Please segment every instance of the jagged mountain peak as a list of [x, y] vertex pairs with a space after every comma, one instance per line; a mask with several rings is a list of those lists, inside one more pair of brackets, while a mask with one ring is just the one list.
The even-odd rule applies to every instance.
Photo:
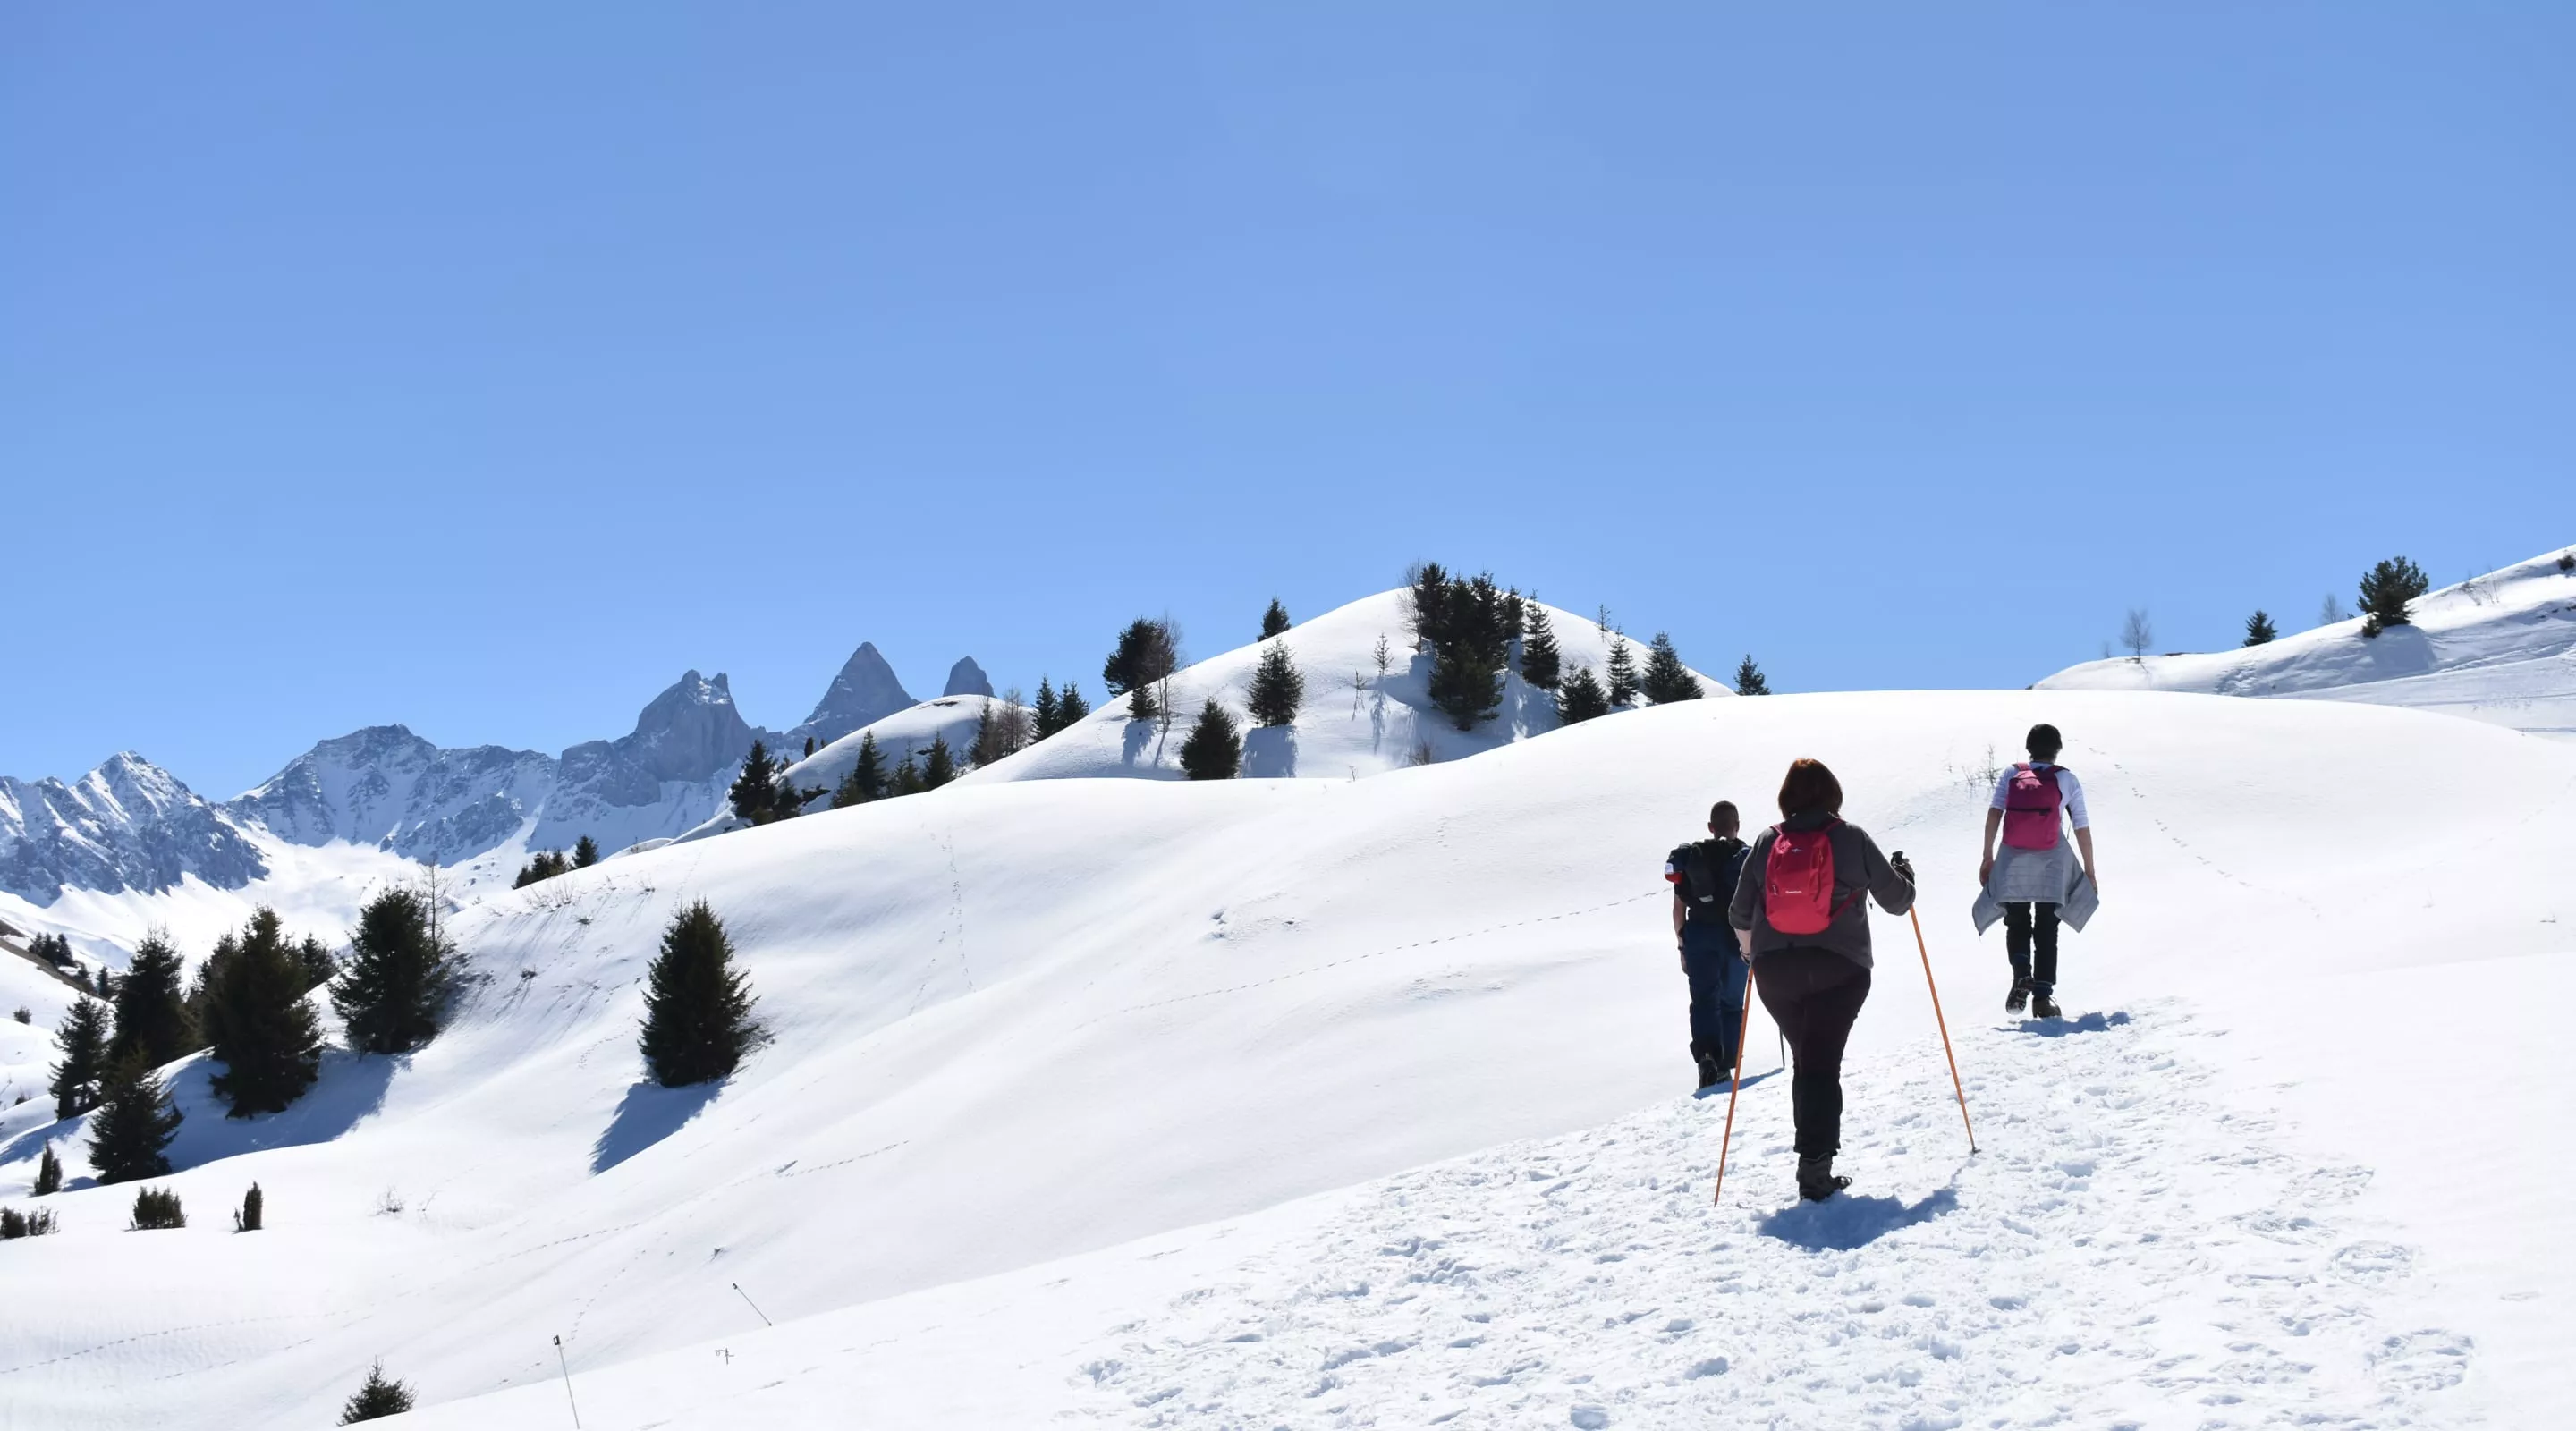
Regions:
[[995, 691], [988, 677], [972, 657], [960, 657], [952, 667], [943, 690], [942, 696], [993, 696]]
[[862, 642], [846, 661], [804, 723], [782, 734], [781, 747], [789, 747], [809, 736], [822, 746], [915, 703], [873, 642]]

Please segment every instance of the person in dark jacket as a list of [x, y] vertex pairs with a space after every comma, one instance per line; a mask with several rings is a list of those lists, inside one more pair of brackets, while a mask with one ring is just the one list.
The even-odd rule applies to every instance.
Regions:
[[[1760, 999], [1788, 1041], [1793, 1061], [1792, 1096], [1801, 1197], [1821, 1201], [1851, 1182], [1834, 1173], [1843, 1100], [1838, 1076], [1849, 1033], [1871, 988], [1872, 958], [1867, 902], [1872, 897], [1888, 912], [1902, 915], [1915, 901], [1914, 874], [1902, 853], [1885, 857], [1866, 832], [1839, 819], [1843, 793], [1836, 776], [1819, 761], [1803, 758], [1792, 763], [1778, 796], [1783, 823], [1759, 834], [1749, 849], [1729, 910]], [[1826, 831], [1832, 858], [1829, 921], [1820, 933], [1790, 935], [1772, 927], [1767, 874], [1773, 849], [1782, 832]]]
[[1711, 838], [1674, 848], [1665, 864], [1665, 877], [1673, 886], [1672, 919], [1689, 991], [1690, 1052], [1697, 1066], [1698, 1089], [1705, 1089], [1732, 1078], [1738, 1066], [1738, 1044], [1743, 1018], [1747, 970], [1728, 919], [1731, 902], [1748, 848], [1738, 836], [1740, 821], [1735, 804], [1721, 800], [1711, 808], [1708, 825]]

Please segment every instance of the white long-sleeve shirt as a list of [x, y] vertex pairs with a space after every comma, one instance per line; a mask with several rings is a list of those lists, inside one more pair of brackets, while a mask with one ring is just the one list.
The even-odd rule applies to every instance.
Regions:
[[[2074, 830], [2089, 829], [2089, 820], [2080, 783], [2072, 771], [2044, 762], [2031, 762], [2033, 770], [2054, 773], [2061, 794], [2064, 811], [2071, 820]], [[2000, 811], [2008, 808], [2007, 799], [2014, 771], [2008, 768], [2000, 776], [1990, 804], [1991, 809]]]

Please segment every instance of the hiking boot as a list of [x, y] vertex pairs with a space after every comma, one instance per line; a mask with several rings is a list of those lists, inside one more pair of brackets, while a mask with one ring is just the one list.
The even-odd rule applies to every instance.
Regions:
[[2053, 1020], [2063, 1017], [2061, 1009], [2050, 994], [2033, 994], [2030, 1013], [2034, 1019]]
[[1716, 1086], [1725, 1080], [1727, 1072], [1708, 1057], [1702, 1056], [1697, 1059], [1698, 1077], [1697, 1092]]
[[1833, 1155], [1800, 1159], [1798, 1167], [1798, 1187], [1801, 1198], [1808, 1201], [1823, 1201], [1851, 1185], [1851, 1177], [1838, 1175], [1832, 1172]]
[[2005, 1008], [2008, 1015], [2020, 1015], [2027, 1009], [2031, 996], [2031, 989], [2028, 979], [2016, 979], [2013, 983], [2007, 997]]

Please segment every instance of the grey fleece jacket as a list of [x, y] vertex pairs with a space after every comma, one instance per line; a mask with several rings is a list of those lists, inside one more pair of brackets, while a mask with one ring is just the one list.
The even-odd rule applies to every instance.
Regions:
[[[1835, 875], [1834, 906], [1841, 911], [1821, 934], [1792, 936], [1771, 929], [1764, 911], [1765, 872], [1777, 829], [1765, 829], [1752, 843], [1730, 905], [1730, 922], [1736, 929], [1752, 931], [1751, 948], [1756, 956], [1794, 947], [1827, 949], [1869, 969], [1873, 964], [1866, 894], [1893, 915], [1909, 911], [1916, 897], [1912, 883], [1891, 867], [1870, 836], [1857, 826], [1840, 822], [1831, 833]], [[1832, 816], [1803, 815], [1784, 823], [1799, 831], [1821, 828]]]

